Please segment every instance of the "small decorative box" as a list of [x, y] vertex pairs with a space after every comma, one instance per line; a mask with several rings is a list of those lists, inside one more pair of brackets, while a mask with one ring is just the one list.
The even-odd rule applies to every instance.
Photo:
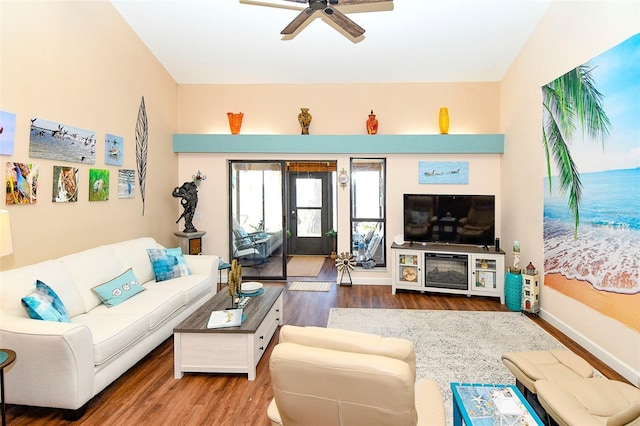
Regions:
[[522, 421], [522, 414], [520, 409], [513, 399], [509, 398], [496, 397], [494, 400], [494, 414], [493, 412], [494, 425], [503, 426], [513, 426], [520, 425]]

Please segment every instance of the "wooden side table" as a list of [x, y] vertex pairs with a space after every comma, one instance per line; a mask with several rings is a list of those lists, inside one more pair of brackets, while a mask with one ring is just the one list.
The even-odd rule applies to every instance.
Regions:
[[5, 349], [0, 349], [0, 397], [2, 413], [2, 425], [5, 426], [6, 424], [6, 411], [4, 395], [4, 369], [13, 363], [16, 359], [16, 354], [13, 350]]

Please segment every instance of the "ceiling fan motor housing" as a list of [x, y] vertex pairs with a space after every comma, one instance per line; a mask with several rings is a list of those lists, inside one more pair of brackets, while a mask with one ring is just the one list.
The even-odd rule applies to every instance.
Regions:
[[309, 7], [314, 10], [322, 10], [326, 8], [327, 6], [327, 0], [309, 0]]

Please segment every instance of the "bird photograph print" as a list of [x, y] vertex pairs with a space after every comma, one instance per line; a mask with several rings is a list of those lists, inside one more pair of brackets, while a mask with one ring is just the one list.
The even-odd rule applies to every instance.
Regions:
[[91, 164], [95, 164], [96, 139], [95, 132], [81, 129], [37, 118], [32, 118], [31, 122], [29, 156], [33, 158], [43, 158], [55, 160]]
[[61, 166], [54, 166], [53, 171], [53, 177], [52, 200], [54, 202], [60, 203], [69, 202], [78, 202], [78, 179], [79, 169], [75, 167]]
[[101, 169], [90, 169], [89, 174], [89, 201], [105, 201], [109, 199], [109, 170]]
[[37, 193], [39, 170], [35, 164], [28, 163], [6, 162], [6, 204], [35, 204], [37, 200]]
[[118, 198], [134, 198], [135, 194], [135, 170], [121, 169], [118, 172]]

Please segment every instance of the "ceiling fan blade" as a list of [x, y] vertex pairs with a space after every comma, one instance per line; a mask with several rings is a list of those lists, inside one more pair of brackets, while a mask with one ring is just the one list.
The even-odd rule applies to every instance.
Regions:
[[339, 6], [356, 5], [367, 4], [376, 3], [391, 2], [394, 0], [338, 0], [336, 4], [332, 1], [328, 1], [330, 2], [332, 6]]
[[365, 30], [345, 15], [339, 11], [328, 6], [324, 11], [325, 15], [331, 20], [355, 38], [359, 37], [364, 34]]
[[300, 13], [290, 24], [281, 31], [281, 34], [286, 35], [291, 35], [307, 21], [316, 11], [310, 8], [307, 8]]
[[308, 1], [304, 0], [239, 0], [240, 3], [254, 5], [271, 7], [284, 9], [295, 10], [304, 10], [308, 5]]

